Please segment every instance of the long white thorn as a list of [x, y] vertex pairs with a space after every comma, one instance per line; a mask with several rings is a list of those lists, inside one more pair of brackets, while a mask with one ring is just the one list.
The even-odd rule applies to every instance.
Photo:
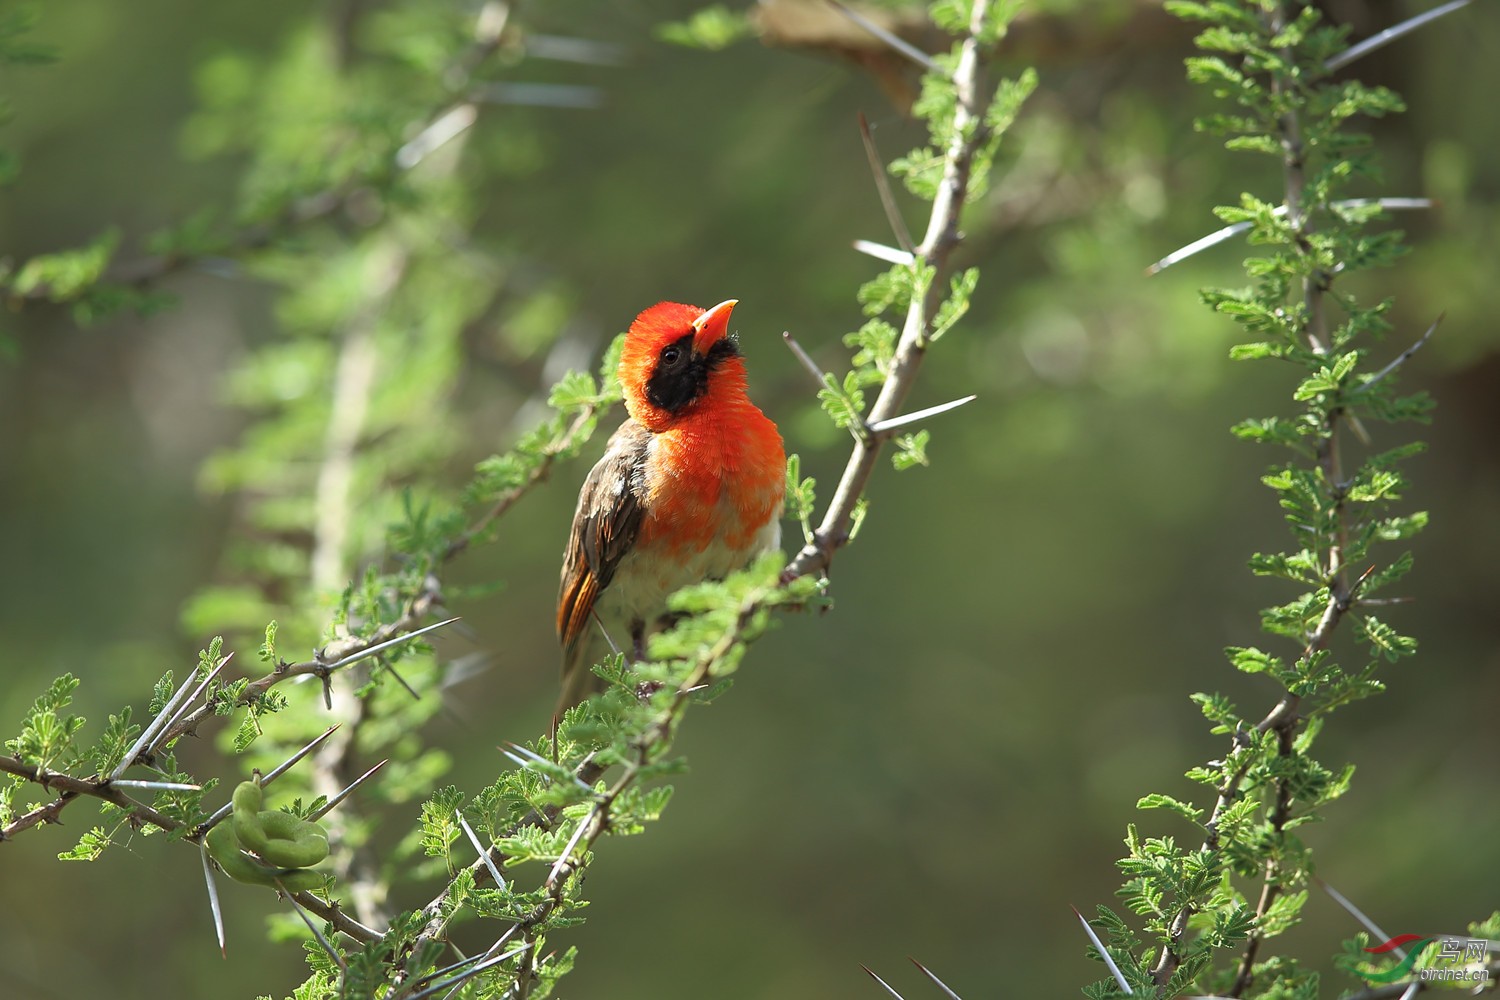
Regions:
[[1362, 57], [1447, 14], [1467, 6], [1472, 0], [1452, 0], [1446, 3], [1386, 29], [1327, 60], [1324, 65], [1329, 72], [1334, 72]]
[[881, 434], [908, 424], [917, 422], [957, 408], [975, 400], [978, 396], [972, 395], [935, 406], [890, 418], [870, 425], [868, 429], [872, 434]]
[[390, 759], [385, 759], [380, 761], [354, 780], [350, 784], [326, 801], [324, 805], [307, 817], [309, 821], [315, 822], [336, 807], [365, 781], [371, 777], [388, 763]]
[[[1165, 256], [1145, 269], [1148, 275], [1156, 274], [1168, 267], [1227, 240], [1251, 227], [1251, 222], [1238, 222], [1211, 233]], [[1431, 199], [1421, 198], [1392, 197], [1373, 199], [1348, 199], [1331, 203], [1335, 208], [1356, 208], [1375, 204], [1385, 210], [1415, 210], [1431, 208], [1434, 203]], [[1279, 217], [1285, 214], [1287, 208], [1282, 204], [1273, 210], [1273, 214]]]
[[854, 23], [898, 52], [924, 68], [928, 72], [944, 72], [930, 55], [838, 0], [827, 1]]
[[136, 757], [165, 726], [168, 719], [176, 710], [190, 687], [197, 680], [195, 668], [189, 675], [140, 735], [109, 776], [115, 779], [131, 766]]
[[221, 955], [227, 956], [226, 940], [221, 907], [205, 841], [200, 843], [200, 853], [217, 939], [221, 949]]
[[501, 889], [505, 888], [505, 882], [493, 860], [488, 849], [483, 846], [474, 831], [465, 819], [460, 811], [455, 810], [455, 815], [461, 827], [467, 836], [479, 857], [483, 862], [490, 873], [497, 887]]
[[553, 883], [561, 871], [570, 861], [572, 853], [585, 832], [591, 825], [598, 809], [594, 809], [588, 813], [568, 842], [564, 850], [552, 867], [546, 881], [549, 886]]
[[326, 665], [322, 669], [330, 672], [377, 654], [393, 646], [401, 644], [434, 630], [459, 621], [460, 617], [456, 616], [407, 633], [352, 654], [334, 663]]
[[852, 242], [853, 248], [858, 251], [874, 258], [893, 264], [909, 265], [913, 263], [915, 258], [913, 253], [873, 241], [860, 239]]
[[1084, 929], [1086, 934], [1120, 987], [1127, 995], [1134, 995], [1134, 991], [1127, 982], [1122, 972], [1092, 927], [1076, 907], [1070, 907], [1078, 918]]

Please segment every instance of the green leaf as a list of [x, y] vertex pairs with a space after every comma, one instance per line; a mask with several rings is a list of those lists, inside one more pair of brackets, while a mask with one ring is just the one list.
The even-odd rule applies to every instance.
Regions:
[[928, 336], [929, 341], [936, 341], [946, 333], [967, 313], [972, 294], [977, 286], [979, 275], [978, 269], [971, 266], [952, 279], [950, 287], [950, 294], [939, 306], [934, 316]]
[[592, 374], [575, 370], [567, 372], [551, 389], [548, 399], [548, 405], [566, 413], [571, 413], [595, 404], [599, 399], [599, 391]]
[[891, 455], [895, 470], [902, 471], [918, 465], [925, 466], [929, 464], [926, 449], [930, 436], [930, 431], [923, 429], [912, 434], [900, 435], [894, 441], [897, 450]]
[[5, 746], [15, 757], [39, 769], [47, 769], [72, 750], [72, 740], [85, 723], [83, 717], [59, 715], [60, 711], [71, 704], [73, 693], [81, 682], [71, 674], [64, 674], [53, 681], [49, 689], [34, 702], [25, 719], [19, 736], [6, 741]]
[[265, 626], [264, 639], [258, 651], [260, 659], [264, 662], [273, 663], [277, 661], [276, 644], [276, 637], [278, 629], [278, 622], [273, 619]]
[[1225, 652], [1237, 670], [1249, 674], [1268, 672], [1278, 674], [1285, 668], [1282, 660], [1253, 647], [1230, 647], [1226, 648]]
[[61, 303], [77, 299], [99, 282], [118, 248], [120, 232], [112, 228], [83, 248], [32, 257], [22, 265], [11, 283], [14, 293], [22, 295], [43, 294], [49, 301]]
[[58, 858], [64, 861], [95, 861], [112, 842], [102, 827], [94, 827], [83, 834], [76, 846], [67, 851], [59, 853]]
[[658, 25], [655, 32], [657, 38], [671, 44], [711, 51], [719, 51], [752, 34], [753, 29], [747, 13], [732, 11], [719, 3], [699, 10], [686, 20]]
[[846, 375], [842, 385], [833, 374], [824, 374], [824, 388], [819, 391], [818, 396], [826, 413], [832, 418], [837, 427], [862, 431], [864, 424], [863, 416], [865, 401], [857, 372], [851, 371]]
[[1202, 814], [1202, 809], [1164, 794], [1153, 793], [1140, 798], [1135, 807], [1140, 810], [1165, 809], [1178, 814], [1197, 825]]

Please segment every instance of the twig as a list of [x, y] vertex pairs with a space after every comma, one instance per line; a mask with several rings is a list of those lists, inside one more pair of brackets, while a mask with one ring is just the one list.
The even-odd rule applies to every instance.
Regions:
[[57, 822], [59, 814], [66, 805], [80, 796], [99, 798], [119, 807], [126, 812], [134, 825], [149, 824], [168, 831], [177, 829], [182, 825], [151, 807], [137, 801], [111, 785], [110, 779], [96, 777], [86, 779], [50, 772], [10, 756], [0, 756], [0, 771], [14, 775], [60, 793], [55, 799], [22, 815], [0, 830], [0, 844], [17, 834], [38, 824]]
[[[867, 426], [896, 418], [911, 389], [927, 348], [927, 328], [939, 302], [931, 290], [940, 287], [951, 253], [960, 241], [959, 216], [967, 198], [975, 154], [990, 135], [984, 121], [988, 101], [979, 90], [982, 45], [979, 40], [990, 6], [989, 0], [976, 0], [953, 76], [957, 96], [951, 141], [944, 153], [943, 171], [923, 239], [914, 252], [917, 259], [935, 270], [928, 294], [913, 296], [888, 374], [866, 419]], [[837, 549], [847, 542], [856, 508], [873, 471], [884, 443], [878, 436], [857, 440], [830, 504], [812, 538], [789, 563], [784, 575], [789, 578], [826, 572]]]
[[[747, 594], [732, 623], [715, 643], [700, 648], [696, 664], [666, 705], [633, 742], [634, 755], [624, 763], [620, 773], [575, 830], [544, 881], [547, 898], [518, 923], [524, 936], [543, 923], [562, 902], [564, 885], [571, 875], [581, 870], [592, 847], [608, 827], [611, 807], [635, 783], [656, 753], [666, 743], [692, 698], [691, 691], [706, 682], [775, 592], [768, 590]], [[413, 958], [424, 951], [427, 943], [442, 938], [455, 911], [444, 912], [447, 895], [446, 888], [422, 909], [429, 920], [405, 952]], [[516, 824], [517, 828], [552, 824], [559, 808], [555, 806], [544, 812], [533, 812]], [[604, 770], [589, 757], [578, 767], [574, 777], [588, 787]], [[499, 860], [494, 848], [467, 867], [477, 877]], [[524, 997], [528, 987], [524, 987], [517, 994]]]
[[446, 562], [468, 547], [474, 540], [485, 532], [493, 522], [503, 515], [533, 488], [547, 479], [558, 455], [571, 448], [573, 444], [592, 424], [599, 411], [594, 407], [589, 405], [581, 410], [560, 438], [548, 447], [541, 462], [532, 468], [525, 481], [498, 497], [487, 511], [445, 549], [440, 560]]
[[289, 895], [289, 898], [308, 911], [325, 919], [339, 931], [352, 939], [365, 943], [379, 941], [383, 936], [382, 932], [365, 925], [344, 912], [338, 903], [329, 903], [309, 892], [297, 892]]
[[[954, 77], [958, 98], [954, 124], [954, 139], [945, 153], [943, 173], [924, 238], [915, 255], [940, 273], [958, 239], [958, 215], [967, 194], [974, 153], [988, 135], [982, 124], [984, 112], [977, 88], [980, 65], [978, 35], [989, 5], [982, 0], [973, 7], [969, 36], [963, 43]], [[879, 440], [858, 440], [824, 518], [808, 543], [789, 564], [785, 575], [792, 577], [826, 571], [835, 550], [847, 541], [856, 506], [871, 475], [882, 444]], [[926, 349], [926, 328], [936, 304], [921, 296], [913, 298], [888, 376], [866, 422], [872, 424], [895, 417], [912, 384]]]
[[825, 388], [824, 381], [824, 374], [806, 351], [789, 331], [783, 331], [782, 337], [785, 344], [792, 352], [802, 366], [811, 376], [819, 392]]

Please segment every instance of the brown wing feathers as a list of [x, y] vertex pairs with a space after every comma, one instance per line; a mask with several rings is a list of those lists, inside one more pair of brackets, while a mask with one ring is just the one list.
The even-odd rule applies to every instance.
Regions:
[[591, 613], [600, 593], [608, 586], [622, 558], [633, 548], [643, 518], [644, 464], [651, 433], [633, 420], [627, 420], [611, 437], [604, 455], [589, 473], [581, 491], [563, 563], [558, 608], [557, 629], [565, 648], [570, 650], [592, 626]]

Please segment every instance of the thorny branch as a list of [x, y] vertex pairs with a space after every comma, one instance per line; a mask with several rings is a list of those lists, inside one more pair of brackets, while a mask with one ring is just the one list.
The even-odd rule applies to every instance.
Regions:
[[[86, 779], [50, 772], [8, 756], [0, 756], [0, 772], [14, 775], [60, 793], [56, 799], [19, 817], [0, 831], [0, 843], [11, 838], [14, 834], [38, 824], [58, 822], [58, 816], [64, 806], [80, 797], [93, 797], [110, 803], [125, 811], [129, 822], [136, 827], [150, 825], [169, 833], [185, 830], [182, 839], [197, 846], [206, 830], [188, 830], [186, 825], [130, 797], [114, 785], [111, 778], [97, 776]], [[356, 939], [367, 942], [379, 939], [380, 934], [356, 921], [343, 912], [337, 903], [330, 903], [308, 892], [297, 892], [291, 896], [299, 905], [325, 919], [338, 930]]]
[[[557, 454], [567, 451], [588, 427], [595, 410], [588, 406], [547, 450], [547, 460], [525, 480], [504, 494], [437, 558], [418, 591], [406, 598], [400, 616], [374, 629], [369, 635], [348, 637], [331, 642], [305, 661], [278, 663], [270, 672], [247, 684], [237, 704], [241, 706], [252, 704], [276, 686], [296, 678], [315, 676], [327, 686], [333, 673], [378, 652], [422, 629], [421, 622], [442, 606], [442, 595], [436, 570], [456, 556], [496, 518], [543, 481]], [[194, 710], [182, 712], [126, 765], [144, 762], [157, 749], [185, 735], [196, 734], [199, 726], [216, 712], [212, 690]], [[52, 820], [77, 794], [63, 796], [46, 807], [47, 814], [17, 829], [17, 833], [43, 819]], [[64, 788], [56, 776], [48, 774], [41, 784]], [[35, 782], [37, 778], [12, 771]]]
[[[1357, 598], [1360, 580], [1351, 586], [1343, 555], [1348, 539], [1339, 438], [1343, 411], [1335, 408], [1328, 415], [1314, 455], [1332, 497], [1335, 527], [1323, 567], [1329, 594], [1321, 619], [1306, 639], [1301, 656], [1304, 661], [1327, 648], [1337, 627]], [[1292, 228], [1299, 252], [1310, 252], [1310, 209], [1305, 200], [1307, 154], [1300, 117], [1294, 105], [1279, 118], [1284, 184], [1284, 213]], [[1251, 985], [1255, 960], [1261, 940], [1259, 924], [1282, 891], [1278, 864], [1274, 857], [1267, 861], [1255, 913], [1256, 923], [1249, 933], [1233, 985], [1226, 995], [1239, 998]], [[1304, 328], [1302, 332], [1313, 352], [1328, 353], [1326, 298], [1334, 276], [1317, 268], [1303, 279]], [[1301, 697], [1288, 690], [1256, 728], [1257, 733], [1275, 732], [1279, 755], [1291, 755], [1296, 732], [1301, 723]], [[1154, 982], [1164, 986], [1181, 963], [1180, 942], [1195, 909], [1189, 903], [1175, 916], [1152, 971]], [[1218, 850], [1218, 821], [1238, 798], [1248, 765], [1244, 765], [1219, 787], [1217, 800], [1208, 820], [1202, 850]], [[1269, 822], [1279, 841], [1291, 816], [1292, 793], [1285, 778], [1275, 779], [1275, 799]], [[1268, 34], [1273, 37], [1285, 30], [1287, 16], [1285, 6], [1279, 4], [1269, 13]], [[1273, 73], [1271, 83], [1273, 93], [1283, 98], [1288, 88], [1298, 86]], [[1249, 743], [1248, 733], [1236, 732], [1231, 756]], [[1294, 55], [1284, 50], [1282, 55], [1290, 65]]]
[[[389, 163], [367, 177], [354, 178], [326, 190], [290, 201], [272, 219], [243, 227], [230, 235], [214, 253], [172, 252], [145, 256], [113, 265], [104, 275], [101, 283], [145, 289], [166, 278], [196, 266], [235, 259], [271, 247], [311, 223], [329, 219], [358, 206], [368, 197], [370, 190], [415, 167], [430, 149], [414, 157], [414, 140], [399, 147]], [[474, 88], [473, 77], [495, 54], [505, 39], [510, 4], [499, 0], [486, 0], [479, 11], [474, 40], [443, 76], [450, 93], [465, 93]], [[362, 5], [350, 1], [336, 10], [336, 33], [341, 62], [347, 62], [352, 48], [352, 30]], [[431, 137], [440, 123], [452, 119], [453, 106], [474, 110], [478, 98], [466, 98], [457, 105], [433, 107], [417, 119], [425, 123], [417, 138]], [[54, 289], [42, 283], [21, 292], [7, 290], [2, 298], [14, 308], [52, 300]], [[465, 126], [472, 125], [478, 113], [471, 114]]]
[[[988, 0], [976, 0], [953, 78], [958, 96], [951, 143], [945, 152], [942, 176], [923, 239], [915, 250], [915, 260], [935, 269], [925, 296], [912, 297], [889, 373], [866, 420], [867, 427], [896, 417], [910, 392], [927, 350], [929, 325], [941, 301], [941, 290], [951, 254], [961, 241], [960, 214], [968, 196], [974, 157], [991, 133], [984, 120], [989, 101], [980, 85], [982, 60], [980, 36], [991, 6]], [[790, 562], [785, 573], [788, 578], [826, 573], [837, 550], [847, 543], [855, 511], [886, 441], [894, 434], [893, 426], [884, 431], [864, 435], [857, 440], [829, 507], [811, 539]]]
[[0, 830], [0, 843], [9, 840], [16, 834], [39, 824], [59, 822], [59, 814], [68, 803], [81, 796], [91, 796], [108, 802], [126, 811], [133, 826], [153, 825], [165, 830], [175, 830], [180, 824], [149, 806], [135, 800], [114, 786], [110, 778], [83, 779], [37, 767], [10, 756], [0, 756], [0, 771], [36, 783], [46, 790], [59, 792], [58, 797], [21, 815]]
[[[968, 195], [970, 176], [976, 152], [989, 137], [984, 119], [988, 104], [980, 91], [981, 47], [978, 37], [989, 14], [989, 0], [978, 0], [954, 75], [959, 100], [952, 143], [945, 152], [942, 179], [924, 237], [914, 256], [936, 270], [927, 295], [911, 302], [891, 369], [866, 420], [866, 427], [886, 427], [859, 438], [835, 495], [813, 539], [787, 566], [784, 580], [826, 572], [835, 551], [847, 542], [853, 511], [868, 482], [883, 445], [899, 426], [898, 413], [911, 389], [926, 351], [928, 326], [939, 303], [941, 280], [952, 251], [960, 241], [959, 216]], [[669, 738], [694, 689], [712, 680], [715, 666], [739, 638], [749, 621], [768, 601], [765, 594], [742, 605], [734, 627], [701, 654], [695, 670], [638, 744], [636, 756], [603, 792], [576, 832], [574, 845], [552, 870], [545, 884], [550, 898], [517, 923], [525, 940], [558, 907], [568, 877], [584, 868], [587, 852], [608, 827], [610, 806], [634, 783], [654, 752]], [[435, 897], [422, 911], [429, 919], [406, 953], [419, 956], [430, 942], [444, 939], [452, 914], [443, 915], [446, 892]], [[477, 883], [482, 885], [505, 859], [497, 848], [468, 866]], [[604, 772], [587, 759], [574, 776], [590, 785]], [[557, 816], [532, 812], [517, 825], [552, 825]], [[524, 997], [530, 980], [522, 976], [518, 996]], [[503, 497], [494, 512], [500, 514], [509, 504]]]
[[[604, 792], [598, 794], [593, 808], [581, 822], [562, 857], [557, 860], [544, 883], [549, 896], [516, 924], [525, 942], [534, 943], [534, 932], [562, 902], [567, 880], [587, 867], [587, 855], [609, 826], [611, 808], [621, 795], [635, 784], [643, 770], [668, 743], [694, 693], [713, 679], [715, 669], [740, 639], [772, 595], [766, 591], [743, 600], [734, 621], [717, 642], [700, 650], [694, 669], [680, 685], [674, 695], [632, 745], [635, 753]], [[443, 914], [446, 888], [421, 910], [429, 920], [407, 950], [412, 956], [421, 955], [428, 943], [442, 938], [454, 913]], [[468, 866], [478, 885], [492, 877], [490, 873], [504, 865], [505, 855], [496, 847]], [[557, 819], [556, 809], [543, 813], [531, 813], [516, 826], [551, 826]], [[588, 759], [575, 772], [575, 778], [590, 785], [603, 771]], [[528, 988], [523, 984], [517, 996], [525, 997]]]
[[[889, 373], [870, 412], [834, 496], [814, 536], [787, 566], [787, 579], [826, 572], [836, 551], [846, 543], [854, 512], [885, 443], [903, 423], [898, 412], [911, 391], [927, 349], [929, 325], [941, 300], [940, 290], [952, 252], [961, 241], [958, 217], [967, 198], [975, 155], [990, 136], [984, 120], [989, 100], [980, 92], [981, 44], [978, 37], [991, 8], [990, 0], [977, 0], [953, 76], [958, 98], [951, 143], [945, 151], [942, 177], [923, 238], [913, 257], [934, 270], [926, 292], [910, 304]], [[517, 923], [496, 945], [518, 932], [527, 944], [534, 944], [534, 933], [563, 901], [568, 880], [586, 866], [588, 853], [609, 827], [610, 810], [668, 742], [694, 691], [713, 677], [716, 668], [761, 610], [774, 602], [771, 591], [748, 598], [721, 640], [702, 650], [693, 672], [635, 745], [635, 755], [600, 794], [544, 883], [550, 896]], [[335, 640], [306, 661], [278, 663], [271, 672], [247, 685], [240, 704], [247, 704], [292, 678], [316, 676], [327, 686], [331, 673], [419, 630], [420, 623], [443, 603], [436, 571], [487, 531], [491, 524], [548, 475], [557, 455], [566, 451], [598, 414], [590, 407], [579, 414], [524, 482], [494, 500], [490, 508], [433, 558], [419, 590], [406, 598], [401, 615], [365, 636]], [[55, 819], [65, 804], [80, 796], [98, 797], [128, 810], [133, 822], [153, 824], [167, 831], [184, 830], [181, 823], [129, 798], [106, 778], [84, 779], [42, 773], [20, 761], [0, 756], [0, 769], [62, 792], [57, 800], [15, 821], [3, 835]], [[383, 935], [311, 893], [293, 893], [295, 902], [356, 941], [374, 942]], [[195, 262], [187, 258], [160, 257], [120, 266], [110, 279], [143, 285]], [[405, 953], [415, 957], [431, 942], [444, 939], [452, 914], [443, 915], [444, 892], [422, 909], [429, 921]], [[297, 225], [338, 212], [351, 192], [331, 191], [302, 203], [283, 222]], [[211, 698], [166, 726], [151, 745], [157, 748], [196, 730], [214, 710]], [[246, 251], [275, 241], [281, 224], [245, 234], [235, 247]], [[494, 847], [469, 867], [480, 884], [505, 860]], [[602, 767], [587, 758], [574, 773], [577, 779], [591, 785], [603, 775]], [[552, 825], [559, 813], [552, 811], [525, 816], [517, 825]], [[532, 980], [523, 974], [518, 984], [524, 997]], [[479, 44], [493, 52], [499, 33]], [[183, 838], [196, 843], [203, 831], [186, 831]], [[471, 971], [494, 964], [497, 957], [473, 966]], [[407, 978], [408, 988], [430, 977]], [[45, 288], [28, 297], [45, 298]]]

